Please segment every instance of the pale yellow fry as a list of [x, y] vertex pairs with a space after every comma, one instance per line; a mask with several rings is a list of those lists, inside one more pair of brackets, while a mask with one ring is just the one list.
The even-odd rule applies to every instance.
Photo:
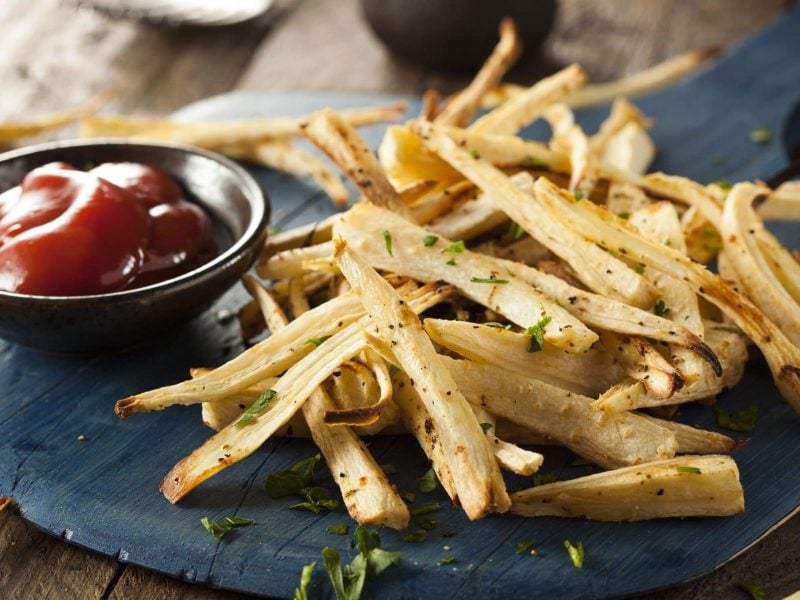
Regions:
[[734, 290], [720, 277], [677, 251], [645, 238], [630, 230], [617, 218], [589, 202], [575, 202], [545, 179], [541, 178], [536, 183], [536, 196], [569, 219], [573, 227], [589, 239], [617, 254], [642, 263], [648, 268], [658, 269], [686, 282], [697, 292], [719, 308], [759, 346], [769, 365], [776, 385], [785, 399], [800, 413], [800, 351], [771, 320], [749, 300]]
[[547, 107], [556, 102], [560, 101], [578, 89], [586, 81], [586, 75], [579, 65], [573, 64], [555, 74], [541, 80], [517, 96], [511, 99], [477, 120], [470, 128], [482, 133], [515, 134], [544, 114]]
[[[302, 127], [308, 117], [304, 116], [293, 117], [259, 118], [222, 122], [200, 123], [178, 123], [163, 119], [133, 118], [116, 116], [89, 119], [84, 121], [83, 136], [123, 135], [146, 138], [161, 139], [213, 149], [224, 146], [238, 145], [262, 141], [268, 138], [284, 138], [302, 135]], [[354, 127], [397, 119], [405, 112], [406, 103], [398, 102], [391, 105], [340, 110], [341, 118]]]
[[508, 496], [495, 459], [477, 420], [436, 353], [432, 343], [423, 330], [419, 320], [392, 288], [361, 258], [342, 241], [336, 240], [335, 260], [371, 317], [369, 329], [389, 346], [394, 347], [399, 364], [412, 380], [439, 433], [439, 440], [448, 458], [459, 501], [469, 519], [477, 519], [493, 512], [505, 512], [508, 507]]
[[486, 409], [495, 414], [548, 437], [591, 462], [607, 468], [636, 464], [674, 456], [678, 448], [674, 433], [666, 428], [633, 413], [601, 414], [591, 408], [591, 398], [551, 385], [533, 378], [520, 375], [495, 366], [442, 357], [443, 361], [470, 403]]
[[624, 372], [615, 362], [611, 355], [595, 347], [578, 354], [570, 354], [556, 348], [546, 346], [537, 352], [530, 352], [532, 340], [529, 335], [469, 322], [427, 318], [424, 322], [425, 330], [434, 342], [448, 349], [474, 361], [493, 365], [524, 376], [529, 376], [570, 391], [588, 396], [595, 396], [624, 377]]
[[744, 496], [736, 464], [730, 457], [722, 455], [705, 456], [684, 456], [591, 475], [571, 480], [543, 485], [514, 493], [511, 512], [523, 516], [576, 517], [604, 521], [637, 521], [657, 518], [727, 516], [744, 512]]
[[[351, 428], [346, 426], [330, 427], [325, 423], [324, 414], [336, 408], [331, 399], [323, 388], [317, 388], [302, 406], [302, 413], [311, 432], [314, 443], [318, 446], [339, 489], [350, 516], [358, 523], [364, 525], [383, 525], [396, 529], [404, 529], [408, 524], [410, 514], [405, 504], [365, 446]], [[293, 280], [290, 284], [290, 307], [296, 318], [310, 309], [303, 292], [301, 280]], [[264, 289], [262, 305], [268, 322], [272, 313], [282, 317], [284, 326], [288, 323], [279, 306]]]
[[407, 208], [402, 199], [385, 175], [375, 156], [355, 129], [337, 113], [330, 109], [326, 109], [313, 114], [304, 126], [303, 133], [309, 139], [329, 157], [356, 185], [369, 202], [389, 209], [400, 214], [408, 214]]
[[[459, 252], [452, 251], [453, 241], [440, 237], [430, 246], [425, 246], [424, 241], [430, 232], [378, 207], [360, 204], [344, 214], [335, 227], [335, 233], [344, 238], [375, 267], [408, 276], [421, 281], [445, 281], [458, 288], [463, 295], [503, 315], [523, 328], [532, 326], [548, 315], [552, 320], [544, 328], [544, 341], [574, 353], [585, 351], [597, 338], [595, 334], [550, 298], [540, 293], [511, 274], [493, 258], [466, 250]], [[388, 251], [384, 232], [388, 233], [392, 241], [392, 253]], [[500, 283], [490, 283], [493, 277]]]
[[604, 149], [609, 143], [612, 137], [618, 134], [628, 125], [633, 124], [646, 128], [650, 126], [652, 122], [628, 100], [623, 97], [618, 97], [614, 99], [609, 116], [602, 122], [597, 133], [590, 137], [589, 144], [592, 151], [598, 155], [602, 155]]
[[735, 270], [738, 279], [744, 287], [744, 291], [772, 321], [779, 324], [782, 331], [796, 347], [800, 345], [800, 306], [783, 286], [781, 281], [774, 274], [766, 258], [761, 252], [758, 242], [758, 232], [765, 236], [769, 235], [760, 219], [752, 207], [753, 202], [760, 192], [759, 187], [746, 183], [741, 183], [734, 186], [726, 200], [721, 223], [721, 231], [725, 245], [724, 252]]
[[643, 384], [650, 394], [656, 397], [664, 399], [670, 398], [684, 385], [684, 381], [678, 370], [659, 354], [651, 344], [642, 338], [625, 336], [610, 332], [600, 332], [600, 341], [609, 353], [619, 362], [629, 377]]
[[63, 127], [94, 114], [109, 98], [110, 94], [104, 92], [80, 106], [42, 116], [37, 120], [0, 123], [0, 145], [5, 145], [16, 141], [21, 138], [28, 137]]
[[758, 210], [761, 217], [765, 220], [781, 220], [796, 221], [800, 220], [800, 182], [796, 181], [790, 181], [782, 184], [773, 191], [768, 194], [766, 201], [759, 206]]
[[520, 38], [513, 20], [506, 18], [501, 21], [499, 30], [500, 38], [492, 53], [467, 87], [450, 99], [435, 119], [438, 124], [464, 126], [472, 117], [480, 105], [481, 99], [486, 92], [498, 84], [507, 71], [511, 68], [518, 58], [522, 50]]
[[616, 182], [610, 181], [606, 201], [606, 206], [611, 213], [621, 217], [625, 216], [629, 217], [639, 210], [647, 207], [651, 202], [642, 189], [634, 184], [622, 182]]

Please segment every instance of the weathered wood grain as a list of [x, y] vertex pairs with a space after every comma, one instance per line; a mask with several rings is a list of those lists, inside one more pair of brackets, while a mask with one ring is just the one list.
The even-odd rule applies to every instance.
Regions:
[[[464, 81], [428, 73], [391, 57], [361, 21], [355, 0], [306, 0], [294, 3], [292, 11], [269, 31], [263, 23], [217, 31], [164, 29], [104, 18], [87, 11], [79, 11], [57, 0], [5, 0], [0, 3], [0, 26], [4, 49], [0, 59], [0, 118], [18, 117], [80, 103], [101, 89], [113, 89], [117, 93], [107, 110], [163, 114], [193, 100], [234, 88], [276, 90], [303, 89], [419, 93], [431, 85], [449, 93]], [[513, 79], [523, 82], [569, 62], [580, 61], [594, 80], [604, 80], [640, 69], [686, 49], [732, 43], [761, 27], [778, 13], [787, 0], [765, 0], [756, 4], [745, 0], [653, 0], [648, 2], [563, 0], [556, 30], [537, 61], [514, 73]], [[84, 598], [159, 598], [193, 600], [244, 598], [175, 580], [90, 553], [55, 540], [24, 523], [13, 511], [0, 512], [0, 597], [17, 599]], [[795, 517], [739, 558], [704, 579], [649, 597], [660, 599], [746, 597], [734, 588], [735, 581], [746, 580], [762, 585], [769, 597], [782, 597], [800, 588], [797, 542], [800, 537], [800, 517]]]

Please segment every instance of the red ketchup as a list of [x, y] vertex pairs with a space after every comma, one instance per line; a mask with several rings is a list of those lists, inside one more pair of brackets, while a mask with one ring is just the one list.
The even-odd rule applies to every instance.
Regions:
[[163, 172], [148, 165], [133, 163], [107, 163], [86, 172], [64, 163], [52, 163], [29, 172], [21, 185], [0, 195], [0, 290], [33, 295], [68, 296], [100, 294], [136, 288], [173, 278], [210, 260], [216, 253], [210, 219], [198, 206], [185, 200], [179, 186]]

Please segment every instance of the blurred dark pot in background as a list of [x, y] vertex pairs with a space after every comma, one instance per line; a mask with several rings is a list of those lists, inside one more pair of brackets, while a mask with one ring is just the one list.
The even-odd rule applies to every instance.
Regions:
[[474, 73], [490, 53], [498, 39], [498, 27], [502, 18], [508, 16], [516, 21], [524, 46], [522, 62], [534, 55], [552, 28], [556, 12], [556, 0], [361, 0], [363, 14], [376, 35], [399, 57], [427, 68], [454, 73]]

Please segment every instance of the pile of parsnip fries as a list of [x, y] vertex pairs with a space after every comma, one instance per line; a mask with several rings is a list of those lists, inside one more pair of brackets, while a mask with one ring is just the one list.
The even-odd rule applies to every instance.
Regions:
[[[174, 467], [162, 482], [162, 492], [173, 504], [214, 474], [248, 456], [273, 435], [310, 435], [323, 454], [351, 516], [359, 523], [406, 528], [409, 509], [359, 438], [360, 434], [408, 432], [416, 437], [448, 495], [472, 520], [503, 511], [526, 516], [567, 516], [617, 521], [670, 517], [733, 515], [745, 508], [735, 460], [726, 455], [740, 444], [732, 438], [669, 420], [682, 402], [711, 401], [742, 378], [750, 342], [760, 349], [785, 400], [800, 413], [800, 264], [763, 225], [762, 218], [800, 220], [800, 187], [789, 183], [774, 191], [759, 183], [702, 185], [679, 176], [646, 172], [656, 150], [646, 130], [651, 122], [628, 101], [618, 97], [598, 132], [588, 136], [575, 122], [569, 105], [614, 97], [615, 87], [588, 88], [582, 69], [575, 64], [524, 89], [495, 89], [519, 52], [514, 24], [504, 22], [497, 47], [470, 86], [442, 103], [429, 92], [420, 117], [388, 128], [377, 158], [353, 126], [392, 116], [392, 108], [344, 112], [324, 110], [305, 118], [284, 120], [285, 130], [232, 126], [215, 129], [154, 122], [116, 131], [130, 135], [145, 131], [250, 157], [259, 153], [266, 164], [305, 164], [338, 204], [347, 201], [347, 191], [324, 163], [294, 148], [288, 138], [300, 134], [315, 144], [357, 187], [361, 196], [350, 209], [322, 222], [271, 237], [255, 272], [245, 283], [254, 300], [241, 312], [251, 331], [262, 317], [272, 335], [216, 369], [194, 370], [190, 380], [120, 400], [115, 407], [120, 417], [179, 405], [201, 404], [204, 421], [218, 432]], [[500, 470], [531, 476], [544, 458], [519, 444], [560, 444], [606, 471], [509, 493]], [[553, 137], [546, 143], [521, 138], [519, 132], [538, 118], [549, 122]], [[478, 119], [473, 117], [491, 98], [505, 100]], [[687, 68], [685, 59], [663, 73], [664, 80]], [[719, 275], [704, 266], [716, 257]], [[653, 84], [653, 77], [642, 77], [642, 90]]]

